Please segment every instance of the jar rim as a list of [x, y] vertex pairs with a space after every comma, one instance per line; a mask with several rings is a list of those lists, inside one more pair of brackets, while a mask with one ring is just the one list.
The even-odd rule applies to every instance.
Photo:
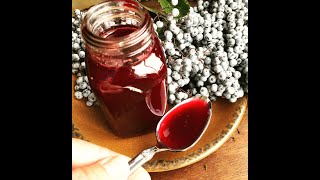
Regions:
[[[150, 24], [150, 16], [146, 9], [137, 2], [132, 0], [107, 0], [91, 7], [86, 11], [81, 26], [81, 32], [82, 36], [86, 42], [96, 47], [107, 47], [111, 49], [116, 48], [114, 49], [121, 48], [125, 48], [141, 41], [146, 37], [142, 36]], [[143, 17], [142, 22], [138, 29], [126, 35], [119, 37], [109, 38], [105, 38], [98, 35], [93, 32], [93, 28], [91, 26], [90, 21], [94, 13], [104, 8], [104, 12], [111, 9], [105, 7], [110, 7], [113, 3], [124, 6], [122, 8], [129, 8], [123, 5], [130, 5], [129, 9], [135, 10], [135, 13], [140, 13]]]

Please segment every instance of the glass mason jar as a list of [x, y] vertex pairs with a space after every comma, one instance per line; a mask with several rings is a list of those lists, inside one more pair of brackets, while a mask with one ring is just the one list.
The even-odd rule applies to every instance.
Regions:
[[167, 104], [166, 80], [167, 70], [164, 53], [159, 40], [153, 28], [153, 22], [148, 12], [138, 2], [131, 0], [107, 0], [90, 8], [86, 13], [81, 25], [81, 34], [86, 45], [86, 55], [85, 59], [87, 76], [92, 90], [98, 99], [108, 125], [115, 134], [121, 137], [130, 137], [140, 135], [155, 129], [158, 122], [165, 112]]

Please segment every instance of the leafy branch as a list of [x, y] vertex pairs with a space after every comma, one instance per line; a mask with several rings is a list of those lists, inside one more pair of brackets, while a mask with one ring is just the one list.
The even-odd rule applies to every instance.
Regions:
[[179, 0], [177, 5], [176, 6], [172, 5], [171, 0], [158, 0], [159, 3], [166, 13], [171, 13], [173, 8], [177, 8], [179, 11], [179, 16], [177, 18], [183, 17], [184, 16], [188, 14], [189, 12], [190, 6], [187, 0]]
[[[144, 8], [153, 13], [162, 15], [169, 14], [171, 13], [173, 8], [177, 8], [179, 11], [179, 16], [176, 18], [180, 18], [188, 14], [189, 12], [190, 6], [187, 0], [179, 0], [177, 5], [176, 6], [172, 5], [171, 0], [158, 0], [162, 9], [163, 10], [157, 10], [146, 6], [139, 2]], [[164, 13], [163, 11], [164, 9]]]

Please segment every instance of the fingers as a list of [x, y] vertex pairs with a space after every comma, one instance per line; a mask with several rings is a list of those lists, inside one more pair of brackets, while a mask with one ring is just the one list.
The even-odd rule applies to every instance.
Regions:
[[86, 166], [94, 163], [101, 159], [111, 156], [116, 156], [120, 154], [110, 150], [96, 145], [79, 139], [73, 138], [72, 139], [72, 169], [79, 167]]
[[141, 167], [142, 168], [139, 168], [133, 173], [128, 177], [128, 180], [151, 180], [151, 178], [149, 174], [145, 169]]
[[[127, 180], [151, 180], [151, 178], [149, 174], [144, 168], [141, 167], [139, 168], [129, 176]], [[130, 160], [132, 159], [126, 156], [124, 156], [128, 163]]]
[[129, 172], [129, 166], [127, 162], [127, 158], [120, 156], [113, 156], [115, 157], [110, 157], [106, 158], [88, 166], [80, 167], [72, 170], [72, 179], [75, 180], [107, 180], [105, 179], [112, 180], [127, 180]]
[[124, 179], [127, 180], [151, 180], [149, 173], [141, 167], [139, 168], [133, 173], [128, 177], [129, 171], [129, 165], [128, 163], [131, 158], [128, 157], [110, 150], [80, 139], [72, 138], [72, 176], [73, 180], [87, 180], [94, 179], [92, 180], [106, 179], [111, 180], [115, 179], [120, 180]]

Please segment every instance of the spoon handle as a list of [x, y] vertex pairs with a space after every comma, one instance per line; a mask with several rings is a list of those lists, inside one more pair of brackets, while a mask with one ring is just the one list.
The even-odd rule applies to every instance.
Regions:
[[138, 168], [151, 159], [157, 152], [161, 151], [162, 150], [155, 146], [144, 150], [139, 154], [132, 159], [128, 162], [130, 167], [130, 175]]

